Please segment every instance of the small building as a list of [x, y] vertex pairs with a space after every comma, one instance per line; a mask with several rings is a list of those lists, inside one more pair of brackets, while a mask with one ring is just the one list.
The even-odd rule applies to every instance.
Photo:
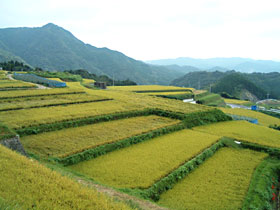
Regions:
[[101, 89], [106, 89], [107, 87], [106, 86], [106, 82], [94, 82], [94, 86]]

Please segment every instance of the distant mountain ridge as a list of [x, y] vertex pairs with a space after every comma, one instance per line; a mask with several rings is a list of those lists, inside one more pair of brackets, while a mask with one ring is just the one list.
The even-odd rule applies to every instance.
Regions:
[[159, 66], [151, 65], [145, 63], [128, 57], [121, 53], [107, 48], [98, 48], [84, 43], [75, 37], [68, 31], [54, 24], [50, 23], [42, 27], [30, 28], [25, 27], [19, 28], [12, 28], [0, 29], [0, 61], [16, 60], [30, 65], [34, 67], [39, 67], [47, 70], [56, 71], [83, 69], [85, 69], [92, 73], [99, 75], [103, 74], [119, 80], [129, 79], [141, 84], [168, 84], [174, 79], [186, 73], [178, 70], [171, 70], [167, 68]]
[[280, 72], [280, 62], [273, 61], [269, 60], [256, 60], [248, 58], [240, 58], [236, 57], [230, 58], [218, 58], [200, 59], [184, 57], [180, 57], [182, 58], [156, 60], [146, 61], [147, 63], [157, 65], [167, 65], [192, 66], [198, 68], [202, 70], [207, 70], [211, 69], [220, 70], [222, 70], [217, 68], [221, 68], [225, 70], [234, 70], [246, 73], [259, 72], [265, 72], [263, 73], [272, 72]]
[[271, 98], [280, 99], [280, 73], [276, 72], [268, 73], [238, 73], [235, 71], [220, 72], [220, 71], [209, 72], [205, 71], [197, 71], [195, 72], [190, 72], [183, 76], [172, 81], [171, 85], [188, 87], [192, 87], [198, 89], [210, 89], [210, 85], [212, 90], [213, 91], [219, 93], [226, 92], [236, 97], [240, 97], [241, 92], [246, 89], [260, 99], [266, 98], [268, 93]]

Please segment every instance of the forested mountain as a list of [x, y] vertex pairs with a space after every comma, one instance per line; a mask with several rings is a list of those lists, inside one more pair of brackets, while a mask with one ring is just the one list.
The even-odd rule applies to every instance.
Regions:
[[226, 92], [233, 96], [240, 98], [241, 90], [247, 90], [260, 99], [268, 97], [267, 96], [268, 93], [270, 98], [280, 98], [280, 73], [275, 72], [269, 73], [253, 73], [249, 74], [243, 73], [238, 73], [234, 71], [221, 72], [217, 71], [213, 72], [199, 71], [201, 72], [191, 72], [179, 78], [172, 81], [171, 85], [179, 86], [192, 87], [198, 89], [210, 89], [210, 85], [213, 92]]
[[147, 61], [147, 63], [158, 65], [173, 65], [186, 66], [184, 65], [192, 66], [198, 68], [202, 70], [210, 70], [211, 72], [211, 69], [222, 71], [227, 70], [233, 70], [239, 71], [244, 73], [261, 72], [280, 72], [280, 62], [273, 61], [269, 60], [256, 60], [248, 58], [240, 58], [236, 57], [232, 58], [218, 58], [200, 59], [181, 57], [182, 58], [155, 60]]
[[85, 69], [92, 73], [99, 75], [103, 74], [119, 80], [129, 79], [136, 82], [138, 84], [168, 84], [174, 79], [185, 74], [182, 71], [174, 70], [159, 66], [149, 65], [143, 62], [132, 59], [119, 52], [111, 50], [107, 48], [98, 48], [84, 43], [75, 37], [68, 31], [56, 25], [50, 23], [42, 27], [32, 28], [12, 28], [0, 29], [0, 61], [16, 60], [30, 65], [34, 67], [39, 67], [43, 69], [53, 71], [55, 70], [60, 71], [72, 69]]

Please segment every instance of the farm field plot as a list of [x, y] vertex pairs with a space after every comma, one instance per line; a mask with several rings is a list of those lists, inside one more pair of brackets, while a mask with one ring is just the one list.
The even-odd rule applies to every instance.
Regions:
[[106, 97], [113, 98], [124, 103], [129, 104], [132, 106], [139, 106], [147, 108], [156, 108], [174, 112], [178, 112], [186, 114], [188, 113], [213, 110], [214, 108], [206, 106], [196, 104], [184, 103], [183, 101], [163, 98], [144, 95], [126, 91], [122, 91], [100, 90], [91, 90], [87, 89], [86, 92], [90, 94], [98, 95]]
[[11, 128], [18, 129], [24, 127], [32, 126], [40, 124], [52, 123], [64, 120], [68, 120], [93, 116], [101, 115], [110, 114], [118, 112], [122, 112], [138, 110], [143, 110], [142, 106], [132, 106], [126, 103], [121, 102], [113, 100], [111, 101], [106, 101], [89, 103], [81, 104], [76, 104], [69, 106], [60, 106], [31, 109], [14, 110], [10, 111], [0, 112], [0, 117], [2, 121], [6, 125]]
[[258, 144], [271, 147], [275, 147], [280, 148], [280, 132], [266, 127], [253, 124], [246, 121], [230, 121], [228, 122], [221, 122], [209, 125], [194, 127], [193, 130], [198, 131], [204, 132], [217, 135], [230, 137], [236, 139]]
[[221, 137], [186, 129], [155, 138], [123, 149], [112, 152], [88, 161], [81, 162], [68, 167], [93, 178], [94, 180], [104, 184], [120, 188], [148, 188], [154, 183], [167, 175], [182, 164], [197, 155], [210, 146], [218, 141]]
[[74, 89], [74, 90], [67, 88], [56, 88], [52, 89], [42, 89], [24, 90], [19, 90], [7, 91], [1, 92], [0, 99], [1, 100], [5, 99], [9, 99], [25, 97], [35, 97], [45, 95], [52, 95], [59, 94], [63, 95], [64, 94], [73, 94], [79, 92], [79, 93], [83, 92], [85, 92], [80, 89]]
[[259, 112], [250, 110], [242, 109], [234, 108], [236, 109], [230, 108], [220, 108], [224, 113], [229, 114], [244, 116], [252, 118], [258, 119], [259, 124], [267, 126], [274, 124], [280, 124], [280, 119], [264, 114]]
[[225, 102], [231, 104], [235, 104], [242, 105], [250, 103], [250, 101], [241, 100], [233, 99], [229, 99], [223, 98]]
[[100, 96], [90, 95], [83, 93], [79, 94], [57, 95], [41, 96], [37, 97], [8, 99], [6, 99], [0, 100], [0, 111], [10, 109], [19, 109], [36, 107], [52, 105], [57, 105], [66, 103], [76, 103], [89, 102], [97, 100], [103, 100], [108, 99]]
[[195, 170], [177, 184], [173, 188], [162, 194], [158, 203], [173, 209], [188, 209], [192, 210], [199, 209], [209, 209], [222, 210], [224, 209], [231, 210], [241, 209], [245, 197], [250, 184], [251, 177], [257, 165], [267, 156], [266, 154], [244, 149], [222, 148], [215, 153], [211, 158], [207, 160]]
[[131, 91], [135, 92], [136, 91], [164, 91], [168, 92], [168, 90], [172, 90], [172, 91], [176, 90], [181, 91], [190, 91], [194, 89], [192, 88], [186, 88], [171, 86], [152, 85], [151, 85], [138, 85], [134, 86], [110, 86], [107, 88], [114, 90]]
[[103, 144], [115, 142], [119, 140], [160, 128], [176, 124], [180, 122], [179, 120], [175, 120], [163, 117], [151, 115], [152, 116], [144, 116], [118, 120], [107, 122], [100, 123], [74, 128], [66, 129], [58, 131], [45, 133], [23, 137], [22, 142], [26, 150], [35, 154], [46, 157], [48, 156], [59, 157], [63, 157], [83, 151]]
[[131, 209], [126, 205], [119, 202], [117, 203], [105, 196], [91, 189], [83, 187], [69, 178], [51, 170], [38, 163], [38, 162], [18, 154], [0, 145], [0, 171], [1, 175], [0, 184], [0, 202], [3, 200], [12, 207], [16, 204], [17, 208], [6, 208], [9, 209], [62, 209], [68, 210], [75, 209], [85, 209], [83, 210], [92, 209]]
[[186, 91], [176, 92], [172, 91], [174, 92], [149, 92], [141, 93], [139, 94], [148, 95], [180, 95], [185, 94], [189, 94], [192, 92]]
[[[36, 85], [28, 83], [21, 82], [8, 80], [2, 80], [0, 83], [0, 89], [7, 88], [35, 88], [36, 86]], [[6, 82], [3, 82], [4, 81]]]

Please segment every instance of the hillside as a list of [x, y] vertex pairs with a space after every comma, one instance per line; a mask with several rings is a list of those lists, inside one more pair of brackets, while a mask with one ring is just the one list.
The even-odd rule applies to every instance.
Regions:
[[149, 65], [143, 62], [132, 59], [117, 51], [114, 51], [107, 48], [97, 48], [91, 45], [84, 43], [71, 34], [70, 32], [56, 25], [50, 23], [42, 27], [32, 28], [12, 28], [0, 29], [0, 61], [17, 60], [21, 62], [24, 62], [34, 67], [39, 67], [44, 69], [53, 71], [55, 70], [59, 71], [68, 70], [85, 69], [92, 73], [99, 75], [103, 74], [115, 79], [122, 80], [129, 79], [136, 82], [138, 84], [169, 84], [171, 80], [183, 75], [183, 72], [175, 70], [170, 70], [164, 67]]
[[[213, 72], [199, 71], [201, 72], [191, 72], [187, 74], [182, 77], [176, 79], [171, 82], [171, 85], [179, 86], [192, 87], [198, 89], [209, 89], [211, 84], [213, 91], [218, 92], [229, 92], [238, 97], [241, 89], [247, 89], [248, 88], [255, 91], [252, 94], [262, 99], [267, 97], [267, 93], [269, 93], [269, 97], [274, 98], [280, 98], [280, 73], [275, 72], [269, 73], [251, 73], [253, 74], [238, 73], [238, 74], [234, 71], [221, 72], [217, 71]], [[236, 78], [228, 75], [240, 75]], [[222, 87], [226, 88], [223, 90], [220, 88]], [[221, 81], [225, 76], [225, 80]], [[214, 85], [216, 87], [213, 89]]]
[[213, 85], [212, 90], [213, 92], [217, 93], [221, 93], [225, 92], [234, 97], [239, 98], [243, 100], [257, 101], [259, 99], [264, 99], [266, 96], [266, 92], [262, 89], [257, 86], [252, 82], [247, 79], [242, 75], [238, 73], [233, 73], [226, 76], [219, 80]]
[[[280, 62], [273, 61], [267, 60], [256, 60], [248, 58], [240, 58], [236, 57], [230, 58], [219, 58], [199, 59], [184, 57], [180, 57], [182, 58], [170, 59], [166, 59], [146, 61], [148, 63], [158, 65], [176, 65], [183, 66], [187, 65], [195, 67], [200, 69], [203, 70], [211, 69], [217, 67], [224, 69], [228, 69], [229, 70], [234, 69], [234, 70], [246, 73], [259, 72], [271, 72], [280, 71]], [[219, 70], [221, 69], [217, 69], [215, 70]]]

